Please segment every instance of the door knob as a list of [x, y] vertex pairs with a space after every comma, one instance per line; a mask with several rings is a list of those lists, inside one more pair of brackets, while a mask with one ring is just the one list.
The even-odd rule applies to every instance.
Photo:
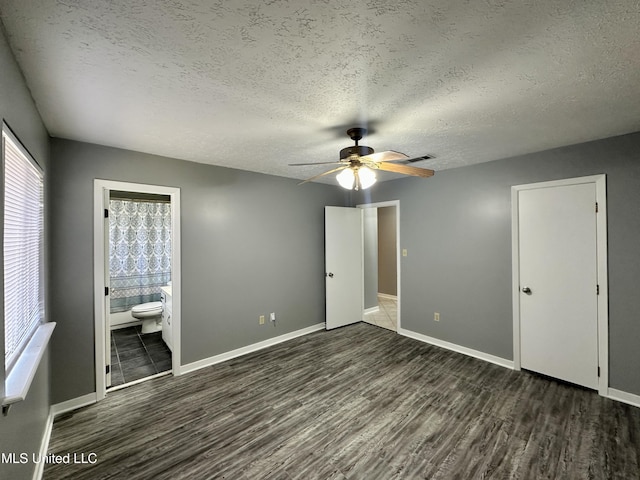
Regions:
[[333, 276], [335, 275], [331, 272], [330, 272], [325, 275], [331, 278], [335, 277]]
[[531, 295], [532, 293], [531, 289], [528, 287], [523, 287], [522, 290], [522, 292], [528, 295]]

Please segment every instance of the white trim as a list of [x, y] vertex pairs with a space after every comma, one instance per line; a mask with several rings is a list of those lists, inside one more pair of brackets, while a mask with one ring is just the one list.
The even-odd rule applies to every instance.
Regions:
[[398, 334], [426, 343], [450, 350], [459, 353], [463, 354], [482, 360], [510, 369], [514, 369], [514, 362], [510, 360], [472, 349], [415, 332], [404, 329], [398, 329]]
[[640, 395], [637, 395], [615, 389], [609, 387], [606, 397], [610, 399], [631, 405], [640, 408]]
[[392, 295], [378, 292], [377, 295], [378, 296], [386, 299], [397, 300], [397, 295]]
[[109, 393], [129, 387], [152, 379], [170, 375], [173, 373], [169, 370], [165, 371], [145, 377], [126, 383], [114, 386], [108, 388], [107, 393]]
[[397, 253], [396, 251], [397, 277], [396, 282], [397, 294], [396, 298], [397, 302], [397, 331], [401, 331], [401, 258], [400, 219], [400, 200], [390, 200], [392, 201], [387, 201], [365, 204], [361, 204], [357, 205], [357, 208], [373, 208], [388, 207], [392, 206], [396, 207], [396, 245]]
[[380, 310], [379, 306], [374, 306], [376, 307], [371, 307], [364, 310], [364, 315], [375, 313], [376, 313]]
[[[43, 458], [46, 456], [49, 444], [53, 426], [54, 416], [50, 408], [50, 410], [45, 425], [45, 429], [41, 441], [39, 451], [39, 458]], [[33, 475], [33, 480], [41, 480], [43, 476], [45, 461], [36, 463]]]
[[95, 358], [96, 396], [98, 402], [106, 396], [105, 361], [105, 330], [106, 326], [105, 311], [104, 278], [105, 274], [104, 259], [105, 246], [104, 235], [104, 209], [109, 207], [105, 203], [105, 192], [112, 190], [168, 195], [171, 197], [172, 230], [172, 287], [173, 291], [172, 326], [173, 347], [172, 352], [173, 375], [180, 375], [181, 317], [181, 269], [180, 194], [180, 188], [96, 179], [94, 183], [94, 307], [95, 329]]
[[302, 336], [319, 331], [324, 330], [326, 326], [324, 322], [295, 331], [253, 344], [197, 361], [180, 367], [180, 375], [191, 372], [241, 356], [293, 339]]
[[598, 391], [600, 395], [606, 395], [609, 385], [609, 360], [608, 313], [609, 309], [608, 294], [608, 250], [607, 217], [608, 213], [606, 187], [606, 175], [598, 175], [595, 180], [596, 186], [596, 200], [598, 203], [598, 214], [596, 218], [597, 240], [597, 270], [598, 282], [600, 290], [598, 297], [598, 334], [599, 342], [598, 346], [599, 356], [600, 378]]
[[520, 307], [519, 280], [520, 276], [519, 261], [519, 213], [518, 193], [524, 190], [594, 183], [596, 190], [596, 201], [598, 205], [598, 213], [596, 217], [597, 253], [597, 281], [601, 291], [597, 297], [598, 323], [598, 350], [600, 373], [598, 384], [598, 393], [602, 396], [608, 396], [609, 367], [608, 358], [608, 306], [607, 247], [607, 215], [606, 192], [606, 174], [597, 175], [520, 185], [511, 187], [512, 219], [512, 292], [514, 369], [521, 370], [520, 333]]
[[[364, 272], [364, 258], [365, 254], [364, 249], [364, 213], [361, 208], [359, 217], [360, 223], [360, 251], [361, 255], [360, 260], [360, 279], [361, 293], [360, 310], [361, 314], [360, 321], [364, 321], [365, 300], [364, 281], [365, 283]], [[325, 327], [326, 329], [326, 322]]]
[[16, 402], [25, 400], [33, 379], [38, 368], [56, 324], [55, 322], [47, 322], [39, 325], [6, 378], [5, 383], [5, 395], [1, 402], [3, 408]]
[[95, 392], [59, 403], [55, 404], [50, 407], [50, 411], [53, 418], [65, 413], [87, 406], [93, 404], [97, 402], [97, 396]]
[[512, 210], [511, 214], [512, 262], [512, 306], [513, 354], [514, 370], [521, 370], [520, 337], [520, 303], [519, 280], [520, 275], [519, 260], [519, 217], [517, 213], [519, 210], [519, 197], [517, 187], [511, 187], [511, 206]]
[[[86, 395], [50, 406], [49, 411], [39, 449], [39, 457], [44, 458], [47, 454], [54, 422], [55, 418], [60, 415], [94, 403], [96, 403], [96, 394], [92, 393]], [[32, 478], [35, 480], [41, 480], [43, 477], [45, 462], [40, 462], [36, 464]]]

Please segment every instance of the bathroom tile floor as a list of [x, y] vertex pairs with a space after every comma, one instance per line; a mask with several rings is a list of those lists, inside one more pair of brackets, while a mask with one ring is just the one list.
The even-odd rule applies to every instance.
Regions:
[[365, 314], [363, 320], [368, 323], [397, 332], [397, 299], [388, 297], [389, 296], [378, 295], [378, 303], [379, 311]]
[[171, 352], [162, 339], [162, 331], [142, 335], [140, 326], [134, 326], [111, 331], [111, 387], [117, 386], [170, 370], [172, 366], [171, 359]]

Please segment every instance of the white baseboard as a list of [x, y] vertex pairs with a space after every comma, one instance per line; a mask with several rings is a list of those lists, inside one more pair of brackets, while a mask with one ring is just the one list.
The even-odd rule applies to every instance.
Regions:
[[[46, 457], [47, 453], [55, 417], [61, 414], [95, 403], [97, 398], [95, 393], [91, 393], [86, 395], [50, 406], [49, 412], [39, 450], [40, 458]], [[33, 476], [33, 480], [42, 480], [45, 462], [38, 462], [35, 467]]]
[[514, 369], [514, 361], [499, 357], [483, 352], [475, 350], [452, 343], [401, 328], [399, 328], [398, 333], [404, 336], [453, 351], [486, 361], [510, 369]]
[[110, 326], [110, 330], [112, 331], [127, 328], [134, 326], [141, 326], [143, 321], [139, 320], [135, 321], [134, 319], [134, 321], [126, 323], [122, 323]]
[[608, 391], [606, 397], [610, 399], [625, 403], [636, 407], [640, 408], [640, 395], [636, 395], [608, 387]]
[[97, 402], [97, 396], [95, 392], [89, 394], [56, 404], [51, 406], [51, 412], [53, 419], [57, 416], [77, 409]]
[[[46, 456], [53, 426], [54, 416], [50, 408], [48, 417], [46, 421], [45, 429], [43, 435], [40, 446], [39, 451], [39, 458], [43, 458]], [[33, 476], [33, 480], [42, 480], [45, 462], [39, 462], [35, 464]]]
[[219, 363], [244, 355], [290, 340], [302, 336], [325, 329], [325, 323], [324, 322], [312, 326], [250, 345], [194, 362], [189, 364], [180, 366], [179, 375], [187, 373]]
[[371, 307], [364, 310], [364, 315], [365, 315], [378, 312], [380, 310], [378, 305], [374, 307]]
[[393, 300], [397, 300], [397, 296], [395, 295], [388, 294], [382, 293], [377, 293], [377, 296], [384, 298], [390, 299]]

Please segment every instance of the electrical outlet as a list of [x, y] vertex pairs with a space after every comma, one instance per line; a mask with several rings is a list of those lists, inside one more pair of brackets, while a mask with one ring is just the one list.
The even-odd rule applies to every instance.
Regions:
[[260, 315], [259, 318], [259, 324], [262, 325], [265, 323], [265, 317], [264, 315]]
[[402, 255], [403, 257], [407, 257], [408, 256], [408, 252], [407, 249], [402, 249]]
[[438, 321], [439, 323], [440, 319], [440, 313], [438, 312], [434, 312], [434, 321]]
[[270, 316], [270, 320], [271, 322], [275, 322], [276, 320], [276, 315], [275, 313], [271, 313]]

